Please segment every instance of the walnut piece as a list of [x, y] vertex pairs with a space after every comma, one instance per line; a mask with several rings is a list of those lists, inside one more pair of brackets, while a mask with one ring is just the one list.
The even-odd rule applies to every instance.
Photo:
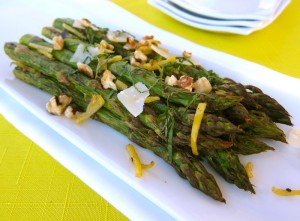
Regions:
[[81, 24], [85, 27], [89, 27], [96, 31], [99, 30], [98, 28], [91, 23], [88, 19], [84, 18], [82, 19], [81, 20]]
[[52, 40], [53, 44], [53, 49], [56, 50], [62, 50], [64, 46], [64, 40], [61, 35], [57, 36], [54, 36]]
[[98, 47], [99, 47], [100, 51], [100, 54], [109, 53], [114, 53], [114, 46], [110, 44], [104, 40], [101, 40], [101, 41]]
[[64, 114], [65, 116], [70, 119], [74, 119], [76, 115], [77, 111], [70, 105], [65, 109]]
[[115, 83], [113, 81], [116, 77], [110, 72], [112, 71], [106, 70], [103, 73], [103, 74], [101, 78], [101, 83], [104, 89], [106, 89], [110, 88], [114, 90], [117, 90]]
[[173, 75], [171, 76], [166, 76], [165, 81], [165, 83], [171, 86], [176, 86], [177, 85], [177, 81], [178, 81], [176, 77]]
[[187, 58], [191, 58], [192, 57], [192, 53], [190, 52], [185, 51], [182, 53], [183, 57]]
[[136, 43], [134, 38], [132, 37], [127, 37], [127, 41], [125, 45], [123, 47], [124, 49], [129, 50], [134, 50], [136, 46]]
[[68, 96], [63, 94], [64, 95], [55, 96], [51, 97], [50, 101], [46, 103], [46, 108], [48, 112], [54, 115], [62, 115], [69, 104], [71, 103], [72, 99], [72, 98]]
[[212, 88], [211, 84], [210, 83], [207, 78], [203, 77], [199, 78], [196, 82], [195, 81], [193, 85], [194, 89], [195, 92], [206, 93], [207, 93], [211, 92]]
[[178, 82], [179, 86], [189, 91], [192, 91], [193, 87], [193, 78], [192, 78], [188, 76], [182, 75], [184, 76], [181, 76]]
[[147, 61], [147, 57], [142, 51], [138, 50], [137, 49], [134, 53], [134, 57], [137, 61], [141, 61], [143, 63]]
[[86, 75], [87, 76], [91, 77], [92, 79], [94, 76], [93, 71], [90, 66], [86, 65], [88, 64], [81, 63], [77, 63], [77, 67], [79, 71], [80, 72]]
[[134, 56], [131, 56], [130, 59], [130, 64], [134, 66], [139, 66], [142, 64], [136, 60]]
[[140, 50], [135, 50], [134, 54], [132, 54], [134, 55], [130, 57], [130, 64], [136, 66], [141, 66], [141, 64], [144, 64], [147, 60], [148, 59], [146, 55]]

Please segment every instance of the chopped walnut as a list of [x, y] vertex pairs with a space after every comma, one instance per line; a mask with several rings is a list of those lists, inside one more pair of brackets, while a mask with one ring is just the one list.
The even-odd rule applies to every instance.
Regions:
[[130, 64], [134, 66], [139, 66], [142, 64], [136, 60], [134, 56], [131, 56], [130, 59]]
[[161, 43], [159, 42], [161, 41], [155, 40], [153, 35], [148, 35], [146, 36], [145, 36], [137, 43], [136, 48], [137, 49], [141, 51], [143, 51], [144, 54], [148, 54], [152, 53], [152, 48], [150, 47], [155, 46], [156, 46]]
[[135, 39], [132, 37], [127, 37], [127, 43], [128, 43], [133, 46], [135, 45]]
[[103, 73], [103, 74], [101, 78], [101, 83], [103, 87], [103, 88], [107, 89], [110, 88], [114, 90], [117, 90], [115, 83], [113, 81], [116, 77], [110, 72], [112, 71], [106, 70]]
[[153, 35], [147, 35], [143, 37], [141, 41], [142, 44], [147, 42], [147, 45], [151, 45], [153, 44], [157, 45], [160, 44], [160, 41], [156, 40]]
[[191, 58], [192, 57], [192, 53], [190, 52], [185, 51], [182, 53], [183, 57], [187, 58]]
[[193, 88], [194, 86], [194, 91], [197, 92], [203, 93], [207, 93], [211, 92], [212, 88], [211, 84], [210, 83], [207, 79], [208, 78], [202, 77], [200, 78], [195, 82], [194, 83]]
[[134, 57], [137, 61], [141, 61], [143, 63], [147, 61], [147, 57], [142, 51], [138, 50], [137, 49], [134, 53]]
[[86, 65], [88, 64], [81, 63], [77, 63], [77, 67], [79, 71], [80, 72], [86, 75], [87, 76], [91, 77], [92, 79], [94, 76], [93, 71], [90, 66]]
[[155, 40], [153, 35], [147, 35], [143, 37], [138, 43], [137, 48], [144, 46], [149, 46], [153, 44], [157, 45], [157, 44], [161, 43], [157, 40]]
[[147, 35], [142, 38], [146, 40], [150, 40], [154, 39], [154, 36], [153, 35]]
[[54, 36], [52, 40], [53, 44], [53, 49], [56, 50], [62, 50], [64, 46], [64, 40], [61, 35], [57, 36]]
[[139, 41], [139, 45], [144, 46], [148, 46], [149, 45], [149, 41], [146, 39], [142, 39]]
[[127, 37], [127, 39], [126, 43], [123, 47], [124, 49], [129, 50], [134, 50], [136, 46], [136, 43], [134, 38], [132, 37]]
[[178, 81], [176, 77], [173, 75], [171, 76], [166, 76], [165, 80], [165, 84], [166, 83], [171, 86], [176, 86], [177, 85], [177, 81]]
[[158, 40], [152, 39], [153, 40], [148, 40], [151, 45], [155, 45], [157, 46], [162, 43]]
[[88, 19], [84, 18], [82, 19], [81, 20], [81, 24], [84, 26], [88, 27], [92, 25], [92, 24]]
[[51, 97], [50, 101], [46, 103], [46, 108], [48, 112], [54, 115], [62, 115], [64, 112], [67, 106], [71, 103], [72, 99], [72, 98], [66, 95], [58, 95], [60, 96], [55, 96]]
[[193, 78], [192, 78], [188, 76], [182, 75], [184, 76], [181, 76], [178, 82], [179, 86], [189, 91], [192, 91], [193, 87]]
[[142, 40], [139, 41], [136, 46], [137, 49], [142, 47], [149, 46], [149, 44], [147, 40], [142, 39]]
[[70, 105], [65, 109], [64, 114], [65, 116], [70, 119], [74, 119], [76, 115], [77, 111]]
[[85, 27], [89, 27], [96, 31], [99, 30], [99, 29], [92, 24], [88, 19], [84, 18], [82, 19], [81, 20], [81, 24]]
[[147, 60], [148, 59], [146, 55], [140, 50], [136, 50], [134, 53], [134, 55], [130, 57], [130, 64], [136, 66], [140, 66], [140, 65], [145, 63]]
[[114, 50], [114, 46], [110, 44], [104, 40], [101, 40], [101, 41], [98, 47], [99, 47], [100, 51], [100, 54], [109, 53], [114, 53], [113, 48]]

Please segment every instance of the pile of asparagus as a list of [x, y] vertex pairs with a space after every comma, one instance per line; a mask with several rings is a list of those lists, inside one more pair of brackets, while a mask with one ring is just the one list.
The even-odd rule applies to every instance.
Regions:
[[[262, 92], [259, 88], [249, 85], [243, 85], [227, 78], [222, 78], [212, 71], [205, 70], [202, 66], [194, 64], [184, 57], [177, 57], [175, 61], [169, 61], [153, 51], [148, 55], [152, 60], [161, 61], [167, 60], [158, 69], [150, 70], [130, 63], [135, 50], [124, 47], [128, 42], [116, 42], [108, 38], [109, 29], [97, 27], [86, 20], [81, 27], [74, 25], [76, 21], [72, 19], [56, 18], [51, 27], [44, 27], [41, 34], [51, 41], [28, 34], [21, 37], [19, 43], [11, 42], [5, 44], [4, 49], [7, 55], [14, 61], [15, 67], [13, 72], [16, 78], [54, 95], [66, 94], [72, 98], [72, 104], [79, 110], [84, 111], [87, 107], [89, 99], [95, 94], [100, 95], [104, 98], [105, 102], [104, 106], [94, 114], [93, 118], [108, 125], [126, 136], [132, 141], [139, 145], [152, 151], [173, 167], [180, 176], [188, 180], [192, 186], [218, 201], [225, 202], [219, 187], [214, 178], [207, 170], [203, 164], [209, 165], [228, 182], [234, 184], [241, 189], [255, 193], [254, 189], [244, 168], [239, 159], [239, 154], [248, 155], [275, 149], [263, 142], [261, 138], [273, 139], [277, 141], [286, 142], [285, 134], [277, 127], [276, 123], [292, 125], [288, 112], [275, 100]], [[146, 85], [151, 95], [160, 97], [161, 100], [145, 104], [143, 112], [139, 116], [135, 117], [121, 104], [117, 97], [118, 91], [111, 89], [104, 89], [100, 80], [105, 70], [110, 70], [122, 84], [128, 87], [140, 82]], [[103, 40], [114, 47], [109, 53], [103, 53], [92, 58], [89, 65], [94, 74], [89, 76], [80, 72], [72, 58], [79, 45], [93, 46], [97, 45]], [[184, 89], [166, 84], [164, 80], [166, 76], [189, 76], [196, 80], [203, 77], [208, 79], [212, 87], [212, 91], [208, 93], [201, 93], [191, 92]], [[192, 154], [190, 146], [191, 130], [197, 104], [205, 101], [207, 105], [202, 121], [197, 142], [199, 155]], [[62, 37], [64, 43], [62, 48], [55, 49], [51, 40], [58, 36]], [[139, 42], [134, 38], [135, 43]]]

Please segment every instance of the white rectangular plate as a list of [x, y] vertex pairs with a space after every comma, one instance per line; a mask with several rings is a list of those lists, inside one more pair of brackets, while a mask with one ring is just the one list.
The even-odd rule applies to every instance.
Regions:
[[[252, 181], [255, 186], [256, 194], [252, 195], [239, 189], [225, 181], [213, 172], [227, 202], [226, 204], [216, 202], [190, 186], [188, 182], [180, 178], [171, 167], [149, 151], [141, 148], [136, 149], [144, 162], [156, 161], [155, 167], [144, 172], [143, 177], [139, 179], [135, 177], [131, 162], [125, 149], [125, 145], [130, 142], [125, 137], [103, 124], [90, 120], [81, 125], [77, 125], [73, 122], [62, 117], [50, 116], [45, 110], [45, 105], [50, 96], [13, 78], [9, 60], [1, 50], [1, 71], [0, 86], [39, 119], [101, 165], [171, 216], [177, 220], [214, 220], [222, 216], [222, 220], [295, 220], [300, 218], [298, 211], [300, 197], [287, 198], [275, 196], [271, 191], [272, 186], [295, 189], [300, 187], [300, 149], [276, 142], [271, 142], [276, 148], [276, 152], [269, 152], [253, 156], [241, 157], [243, 164], [251, 160], [254, 165], [254, 177]], [[204, 67], [214, 70], [222, 76], [230, 77], [239, 82], [258, 86], [285, 106], [292, 116], [294, 125], [300, 127], [300, 80], [286, 76], [256, 64], [200, 46], [179, 37], [166, 32], [146, 23], [113, 4], [106, 1], [72, 1], [72, 4], [66, 4], [66, 0], [48, 2], [32, 1], [13, 3], [4, 3], [0, 10], [1, 20], [6, 22], [1, 23], [1, 30], [7, 30], [0, 35], [2, 45], [7, 41], [16, 41], [25, 33], [39, 34], [42, 27], [51, 24], [55, 17], [87, 18], [98, 25], [112, 29], [126, 30], [132, 33], [137, 37], [153, 34], [156, 38], [162, 41], [164, 46], [174, 53], [181, 54], [183, 50], [192, 51], [194, 59], [199, 61]], [[130, 205], [126, 205], [130, 211]]]

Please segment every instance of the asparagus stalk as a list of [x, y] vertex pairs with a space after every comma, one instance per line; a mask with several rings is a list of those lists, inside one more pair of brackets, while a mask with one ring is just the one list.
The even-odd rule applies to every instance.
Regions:
[[[223, 178], [230, 183], [233, 183], [238, 187], [247, 191], [250, 191], [251, 193], [255, 193], [255, 192], [243, 165], [241, 164], [239, 159], [237, 155], [234, 151], [229, 149], [225, 150], [204, 150], [203, 148], [202, 152], [205, 156], [205, 158], [208, 162], [218, 173], [222, 175]], [[231, 162], [236, 162], [232, 165]]]
[[274, 148], [268, 145], [262, 141], [254, 137], [253, 137], [246, 135], [235, 135], [234, 138], [234, 146], [236, 146], [232, 149], [238, 154], [248, 155], [260, 153], [265, 151], [274, 150]]
[[231, 107], [224, 111], [225, 116], [232, 122], [237, 125], [245, 124], [249, 124], [249, 126], [252, 122], [249, 112], [245, 107], [243, 104], [240, 103], [236, 105], [232, 107]]
[[[198, 146], [199, 152], [202, 148], [207, 149], [225, 149], [229, 148], [233, 146], [233, 143], [229, 141], [223, 140], [220, 138], [209, 136], [211, 135], [200, 134], [198, 137]], [[154, 131], [156, 134], [164, 139], [166, 139], [166, 138], [163, 134], [163, 126], [158, 123], [156, 119], [160, 117], [158, 117], [150, 114], [143, 113], [139, 115], [139, 118], [144, 126]], [[185, 134], [185, 133], [180, 130], [175, 129], [175, 134], [173, 137], [173, 144], [181, 147], [188, 150], [189, 151], [191, 150], [190, 143], [190, 133]]]
[[[202, 131], [212, 136], [218, 137], [220, 136], [234, 134], [239, 133], [243, 133], [243, 130], [235, 125], [225, 118], [221, 116], [219, 116], [215, 114], [205, 113], [202, 120], [200, 131]], [[178, 108], [177, 120], [183, 125], [184, 125], [189, 128], [188, 129], [190, 132], [191, 128], [192, 122], [194, 118], [194, 111], [184, 111], [183, 108]]]
[[291, 121], [289, 113], [284, 109], [282, 105], [281, 105], [273, 98], [263, 93], [250, 93], [250, 95], [256, 102], [262, 106], [262, 110], [275, 122], [285, 124], [292, 126], [293, 125]]
[[255, 136], [259, 138], [267, 138], [287, 143], [286, 138], [284, 133], [264, 112], [256, 111], [252, 110], [251, 112], [250, 110], [250, 116], [253, 123], [250, 125], [246, 124], [241, 126], [247, 134]]
[[232, 92], [234, 95], [238, 95], [243, 97], [243, 99], [241, 103], [249, 109], [253, 109], [255, 110], [260, 109], [261, 106], [248, 94], [243, 84], [237, 83], [231, 79], [227, 78], [224, 78], [222, 82], [222, 84], [218, 85], [217, 88], [220, 89], [224, 90], [228, 92]]

